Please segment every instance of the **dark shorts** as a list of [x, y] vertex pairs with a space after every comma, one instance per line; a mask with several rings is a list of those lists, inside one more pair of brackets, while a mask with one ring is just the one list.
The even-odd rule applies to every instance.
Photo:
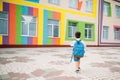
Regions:
[[79, 58], [74, 57], [74, 61], [77, 62], [81, 59]]

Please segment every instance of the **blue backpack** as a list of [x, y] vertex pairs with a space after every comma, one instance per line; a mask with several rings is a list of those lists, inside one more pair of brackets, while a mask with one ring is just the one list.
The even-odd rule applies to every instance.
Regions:
[[73, 48], [73, 55], [77, 57], [83, 57], [85, 52], [84, 48], [84, 44], [79, 40], [78, 42], [76, 39], [76, 41]]

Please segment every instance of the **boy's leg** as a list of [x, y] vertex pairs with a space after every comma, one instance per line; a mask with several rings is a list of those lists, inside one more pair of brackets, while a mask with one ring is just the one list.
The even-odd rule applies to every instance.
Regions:
[[80, 58], [74, 57], [75, 65], [76, 71], [78, 74], [80, 67], [79, 69], [80, 65]]
[[76, 69], [79, 69], [80, 67], [80, 60], [76, 62]]

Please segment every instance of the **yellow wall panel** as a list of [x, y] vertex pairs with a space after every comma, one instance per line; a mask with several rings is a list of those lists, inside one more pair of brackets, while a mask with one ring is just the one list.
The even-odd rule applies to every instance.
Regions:
[[3, 11], [3, 2], [0, 2], [0, 11]]
[[2, 36], [0, 36], [0, 46], [2, 43]]
[[65, 13], [61, 13], [61, 17], [60, 30], [60, 45], [64, 45], [65, 33]]
[[43, 9], [39, 9], [38, 14], [38, 45], [42, 45], [43, 41], [43, 20], [44, 22], [43, 17]]
[[93, 0], [93, 17], [96, 18], [97, 8], [97, 1], [95, 0]]
[[65, 12], [66, 13], [78, 15], [83, 16], [91, 17], [96, 18], [96, 7], [97, 9], [96, 4], [96, 0], [93, 0], [93, 13], [90, 14], [77, 11], [70, 10], [59, 8], [55, 8], [57, 7], [43, 5], [38, 3], [34, 3], [26, 1], [20, 0], [3, 0], [3, 1], [12, 3], [19, 4], [23, 5], [30, 6], [38, 8], [49, 9], [47, 10], [52, 10], [60, 12]]

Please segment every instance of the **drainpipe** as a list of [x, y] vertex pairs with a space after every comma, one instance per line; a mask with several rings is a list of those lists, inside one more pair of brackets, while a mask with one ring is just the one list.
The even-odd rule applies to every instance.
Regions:
[[99, 48], [100, 39], [99, 41], [100, 37], [100, 30], [99, 32], [100, 28], [100, 10], [101, 0], [99, 0], [98, 7], [98, 41], [97, 45]]

